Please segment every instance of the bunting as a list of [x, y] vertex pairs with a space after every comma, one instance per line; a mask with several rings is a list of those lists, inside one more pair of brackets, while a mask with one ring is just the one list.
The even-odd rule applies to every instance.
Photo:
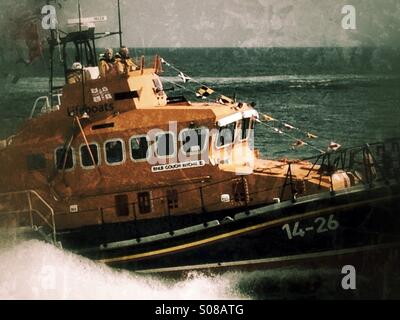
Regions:
[[223, 104], [234, 104], [235, 102], [234, 100], [230, 98], [223, 95], [222, 95], [218, 97], [217, 102]]
[[290, 129], [291, 130], [296, 129], [298, 129], [293, 126], [289, 124], [285, 123], [283, 124], [285, 128]]
[[296, 142], [292, 144], [293, 148], [300, 147], [304, 146], [306, 143], [304, 141], [300, 140], [296, 140]]
[[[298, 137], [296, 137], [286, 132], [293, 130], [297, 131], [309, 139], [315, 139], [320, 138], [316, 135], [298, 128], [288, 123], [284, 122], [269, 115], [260, 113], [264, 121], [256, 120], [258, 122], [269, 128], [278, 134], [286, 136], [290, 138], [294, 141], [292, 145], [292, 149], [299, 147], [306, 146], [316, 150], [322, 153], [326, 152], [311, 144], [302, 140]], [[176, 85], [195, 94], [199, 98], [206, 99], [216, 91], [190, 77], [186, 75], [180, 70], [166, 61], [162, 58], [160, 58], [160, 62], [166, 65], [174, 70], [178, 73], [177, 77], [179, 77], [185, 83], [192, 81], [201, 87], [195, 91], [184, 86], [179, 85], [176, 83], [170, 82]], [[235, 104], [236, 99], [232, 99], [217, 92], [219, 95], [215, 102], [222, 104]], [[329, 146], [327, 151], [335, 151], [341, 147], [341, 145], [332, 141]], [[277, 122], [280, 124], [278, 128], [267, 123], [270, 122]], [[330, 138], [322, 138], [322, 139], [330, 141]]]
[[182, 79], [183, 83], [186, 83], [190, 81], [191, 80], [192, 80], [190, 77], [184, 74], [182, 73], [184, 72], [180, 72], [178, 76], [178, 77]]
[[307, 137], [311, 139], [315, 139], [319, 137], [315, 135], [307, 132]]
[[265, 121], [275, 121], [277, 120], [272, 117], [265, 114], [264, 113], [263, 117]]
[[160, 58], [160, 62], [163, 64], [168, 65], [166, 66], [171, 66], [169, 63], [162, 58]]
[[205, 98], [209, 96], [215, 92], [215, 91], [210, 88], [205, 86], [202, 86], [197, 90], [196, 95], [197, 97], [201, 97]]
[[341, 145], [337, 143], [332, 141], [328, 147], [328, 151], [334, 151], [338, 150], [341, 146]]

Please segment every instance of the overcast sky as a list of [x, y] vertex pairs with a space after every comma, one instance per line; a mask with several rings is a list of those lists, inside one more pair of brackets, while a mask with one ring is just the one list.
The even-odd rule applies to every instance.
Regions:
[[[129, 46], [142, 47], [213, 47], [220, 46], [239, 47], [312, 46], [357, 46], [362, 45], [373, 46], [389, 45], [400, 46], [400, 0], [240, 0], [121, 0], [124, 37], [124, 43]], [[97, 27], [99, 31], [112, 31], [117, 29], [117, 19], [116, 0], [81, 0], [83, 16], [108, 15], [108, 23], [99, 23]], [[341, 22], [343, 17], [341, 10], [346, 3], [355, 6], [357, 15], [357, 30], [343, 30]], [[65, 22], [66, 18], [77, 17], [76, 8], [77, 0], [58, 0], [62, 7], [58, 9], [60, 23]], [[46, 1], [34, 0], [26, 1], [37, 4]], [[4, 4], [9, 0], [0, 0]], [[117, 40], [110, 45], [117, 45]]]

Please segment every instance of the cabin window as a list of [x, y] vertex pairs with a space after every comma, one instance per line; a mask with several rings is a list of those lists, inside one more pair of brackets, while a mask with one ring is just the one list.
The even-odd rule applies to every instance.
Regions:
[[112, 140], [105, 143], [105, 155], [106, 163], [109, 165], [117, 165], [123, 162], [124, 160], [124, 145], [122, 140]]
[[46, 160], [44, 154], [32, 154], [27, 156], [27, 164], [28, 170], [32, 171], [35, 170], [41, 170], [46, 168]]
[[125, 194], [121, 195], [116, 195], [115, 198], [115, 207], [117, 216], [129, 216], [129, 207], [128, 196]]
[[235, 134], [236, 128], [236, 124], [235, 122], [219, 128], [219, 131], [217, 139], [217, 147], [223, 147], [233, 143], [234, 141]]
[[156, 135], [157, 156], [162, 157], [166, 157], [171, 156], [175, 153], [174, 138], [173, 134], [171, 133], [164, 133], [166, 134], [161, 134], [157, 136]]
[[249, 118], [243, 118], [241, 122], [241, 140], [246, 140], [248, 138], [250, 130], [251, 119]]
[[180, 142], [181, 140], [182, 148], [182, 152], [188, 154], [199, 153], [203, 151], [206, 145], [207, 138], [208, 134], [208, 130], [205, 128], [197, 128], [195, 129], [186, 129], [181, 131]]
[[132, 159], [137, 161], [140, 160], [146, 159], [148, 155], [148, 148], [149, 146], [148, 141], [146, 136], [135, 136], [130, 139], [131, 155]]
[[167, 198], [168, 208], [171, 209], [178, 208], [178, 193], [176, 189], [171, 189], [173, 190], [167, 190]]
[[150, 192], [140, 192], [137, 194], [138, 198], [138, 202], [139, 212], [142, 214], [150, 213], [152, 209], [151, 203], [151, 199]]
[[[94, 166], [99, 164], [98, 146], [95, 144], [89, 144], [89, 147], [86, 145], [81, 146], [80, 150], [81, 160], [81, 165], [84, 167], [94, 167]], [[91, 154], [93, 155], [93, 159], [92, 160]], [[90, 152], [89, 153], [89, 148], [90, 148]], [[94, 159], [94, 164], [93, 162]]]
[[74, 167], [74, 163], [73, 152], [72, 148], [66, 149], [63, 147], [59, 147], [61, 148], [56, 149], [55, 158], [56, 162], [56, 166], [58, 170], [68, 170], [73, 168]]

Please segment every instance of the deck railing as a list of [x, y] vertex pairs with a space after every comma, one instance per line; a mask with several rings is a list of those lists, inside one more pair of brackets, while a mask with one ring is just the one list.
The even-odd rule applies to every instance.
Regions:
[[2, 217], [6, 216], [14, 218], [16, 221], [17, 227], [22, 226], [29, 226], [34, 230], [38, 231], [41, 227], [48, 229], [51, 236], [50, 239], [54, 244], [57, 244], [56, 229], [54, 209], [34, 190], [27, 190], [23, 191], [0, 193], [0, 216]]

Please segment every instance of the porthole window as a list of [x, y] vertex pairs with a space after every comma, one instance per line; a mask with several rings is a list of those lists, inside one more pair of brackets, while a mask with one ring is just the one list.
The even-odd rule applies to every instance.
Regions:
[[164, 133], [156, 136], [156, 152], [158, 157], [168, 157], [174, 155], [175, 151], [174, 137], [172, 133]]
[[[99, 164], [99, 149], [97, 144], [89, 144], [89, 149], [87, 145], [82, 145], [80, 149], [80, 153], [81, 163], [82, 167], [87, 168], [92, 168]], [[93, 155], [93, 159], [92, 160], [91, 154]], [[94, 159], [94, 164], [93, 162]]]
[[59, 170], [69, 170], [73, 169], [74, 165], [74, 159], [73, 152], [72, 148], [66, 149], [63, 147], [58, 147], [55, 152], [55, 156], [56, 168]]
[[181, 147], [182, 152], [188, 155], [190, 154], [194, 154], [202, 152], [206, 146], [206, 142], [208, 137], [208, 128], [197, 128], [195, 129], [186, 129], [182, 130], [180, 135]]
[[131, 156], [132, 160], [138, 161], [143, 160], [145, 160], [148, 156], [148, 151], [149, 145], [148, 140], [146, 136], [135, 136], [130, 139], [130, 144]]
[[110, 140], [105, 143], [105, 159], [107, 164], [110, 165], [116, 165], [121, 164], [124, 160], [124, 144], [122, 140]]

